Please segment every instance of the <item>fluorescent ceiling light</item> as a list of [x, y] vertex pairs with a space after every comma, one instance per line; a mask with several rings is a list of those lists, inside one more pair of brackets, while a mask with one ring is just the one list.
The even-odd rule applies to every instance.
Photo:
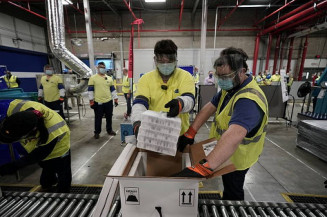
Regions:
[[74, 4], [69, 0], [63, 0], [62, 3], [64, 5]]
[[150, 3], [162, 2], [166, 2], [166, 0], [145, 0], [145, 2]]

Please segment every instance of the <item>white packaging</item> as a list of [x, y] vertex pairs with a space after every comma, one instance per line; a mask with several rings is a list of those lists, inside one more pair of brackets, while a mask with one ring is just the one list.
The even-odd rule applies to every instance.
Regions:
[[142, 115], [141, 120], [141, 124], [138, 135], [137, 140], [137, 147], [140, 148], [152, 151], [169, 155], [174, 156], [176, 155], [177, 147], [177, 143], [179, 136], [181, 128], [181, 119], [178, 117], [173, 118], [167, 117], [167, 113], [151, 111], [147, 109]]

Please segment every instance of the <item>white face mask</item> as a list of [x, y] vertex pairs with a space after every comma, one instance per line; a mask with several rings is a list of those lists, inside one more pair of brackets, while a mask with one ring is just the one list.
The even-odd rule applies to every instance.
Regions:
[[106, 69], [104, 68], [99, 68], [99, 73], [104, 74], [106, 73]]
[[53, 74], [53, 70], [48, 70], [50, 69], [46, 70], [45, 69], [45, 73], [48, 75], [52, 75]]

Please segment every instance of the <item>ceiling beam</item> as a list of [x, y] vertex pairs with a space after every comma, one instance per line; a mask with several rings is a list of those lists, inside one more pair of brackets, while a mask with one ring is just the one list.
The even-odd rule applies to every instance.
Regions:
[[103, 3], [113, 12], [117, 15], [119, 16], [119, 14], [116, 9], [112, 6], [111, 6], [109, 2], [105, 0], [102, 0]]

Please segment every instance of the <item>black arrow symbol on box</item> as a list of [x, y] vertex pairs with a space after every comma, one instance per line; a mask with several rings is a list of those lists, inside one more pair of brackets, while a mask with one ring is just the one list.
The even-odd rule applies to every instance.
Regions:
[[191, 203], [192, 192], [189, 192], [188, 196], [189, 194], [189, 203]]
[[184, 205], [184, 201], [185, 195], [186, 195], [184, 191], [183, 191], [181, 195], [182, 195], [182, 202]]

